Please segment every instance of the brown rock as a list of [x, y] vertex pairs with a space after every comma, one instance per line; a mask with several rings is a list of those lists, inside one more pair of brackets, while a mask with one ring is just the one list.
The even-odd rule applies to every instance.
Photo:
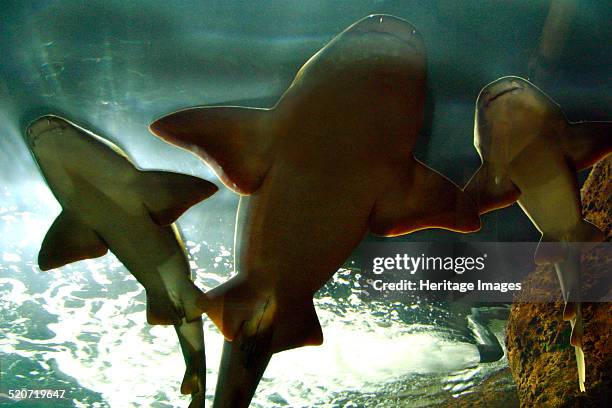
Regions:
[[436, 406], [439, 408], [467, 408], [484, 407], [507, 408], [514, 408], [519, 406], [517, 395], [513, 386], [508, 367], [494, 374], [488, 378], [481, 384], [475, 387], [474, 391], [456, 398], [452, 397], [443, 403]]
[[[583, 347], [586, 364], [586, 393], [579, 392], [574, 348], [568, 343], [571, 330], [569, 323], [562, 320], [563, 303], [556, 275], [552, 267], [537, 267], [524, 281], [522, 294], [517, 296], [510, 315], [506, 335], [509, 365], [517, 387], [517, 393], [522, 407], [597, 407], [610, 406], [612, 399], [612, 353], [610, 339], [612, 324], [612, 303], [583, 303], [584, 332]], [[604, 231], [609, 242], [612, 236], [612, 157], [595, 165], [582, 189], [583, 213], [587, 219]], [[600, 295], [610, 295], [609, 274], [612, 269], [612, 258], [600, 248], [591, 251], [583, 256], [584, 289]], [[538, 291], [558, 294], [557, 303], [521, 303], [521, 298], [526, 299]]]

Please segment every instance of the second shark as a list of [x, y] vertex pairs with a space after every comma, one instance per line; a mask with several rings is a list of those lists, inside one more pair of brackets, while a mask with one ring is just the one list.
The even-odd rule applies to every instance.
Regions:
[[80, 260], [102, 256], [110, 249], [145, 288], [147, 300], [147, 321], [151, 324], [174, 325], [186, 364], [186, 370], [180, 392], [193, 395], [190, 408], [204, 408], [206, 366], [201, 313], [197, 303], [201, 293], [191, 280], [191, 271], [179, 232], [174, 221], [187, 209], [215, 193], [218, 189], [214, 184], [195, 177], [168, 172], [139, 170], [117, 146], [61, 117], [49, 115], [35, 120], [26, 131], [27, 142], [51, 190], [62, 206], [62, 211], [50, 228], [43, 241], [38, 260], [41, 270], [49, 270]]

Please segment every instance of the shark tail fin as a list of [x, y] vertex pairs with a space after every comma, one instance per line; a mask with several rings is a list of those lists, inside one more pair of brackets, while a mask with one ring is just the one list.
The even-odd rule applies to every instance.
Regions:
[[108, 250], [107, 246], [94, 230], [88, 227], [75, 216], [63, 210], [51, 226], [42, 243], [38, 258], [39, 268], [44, 271], [60, 267], [76, 261], [103, 256]]
[[514, 185], [508, 175], [495, 170], [489, 163], [483, 163], [477, 171], [468, 182], [464, 189], [477, 204], [479, 209], [480, 215], [496, 209], [508, 206], [515, 202], [519, 197], [521, 193], [519, 189]]
[[191, 108], [172, 113], [156, 120], [149, 127], [151, 132], [165, 141], [183, 148], [201, 157], [217, 174], [227, 187], [241, 194], [249, 194], [258, 188], [270, 165], [269, 143], [271, 138], [266, 125], [266, 118], [272, 110], [266, 109], [223, 106], [221, 107], [201, 107]]
[[575, 347], [575, 353], [576, 357], [578, 374], [579, 386], [581, 392], [586, 392], [585, 385], [586, 369], [585, 364], [585, 360], [584, 353], [582, 347]]
[[612, 121], [595, 121], [593, 122], [579, 122], [569, 124], [568, 130], [563, 136], [561, 140], [563, 149], [565, 154], [573, 164], [577, 171], [590, 167], [605, 157], [612, 152]]
[[206, 293], [202, 298], [201, 307], [229, 342], [233, 341], [239, 333], [244, 337], [252, 337], [261, 332], [271, 332], [270, 349], [272, 353], [308, 345], [320, 345], [323, 340], [322, 331], [311, 299], [292, 299], [286, 302], [279, 302], [275, 296], [260, 294], [245, 281], [238, 278], [234, 278]]
[[165, 171], [143, 171], [144, 178], [137, 178], [135, 187], [140, 191], [144, 198], [144, 202], [151, 216], [156, 223], [163, 226], [172, 224], [187, 210], [192, 206], [205, 199], [213, 195], [218, 189], [213, 183], [193, 176]]
[[585, 358], [582, 346], [583, 330], [582, 314], [580, 305], [578, 303], [574, 316], [570, 321], [572, 328], [570, 343], [574, 347], [577, 365], [578, 376], [580, 391], [585, 393], [585, 379], [586, 375], [585, 362]]
[[180, 389], [183, 395], [192, 394], [204, 394], [206, 386], [206, 368], [202, 319], [199, 318], [190, 322], [183, 319], [175, 328], [186, 365], [186, 369]]

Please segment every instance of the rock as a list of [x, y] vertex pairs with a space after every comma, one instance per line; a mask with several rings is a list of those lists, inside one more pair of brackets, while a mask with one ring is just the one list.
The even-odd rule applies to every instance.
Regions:
[[505, 368], [492, 375], [483, 382], [474, 388], [470, 393], [462, 395], [456, 399], [452, 397], [443, 403], [437, 405], [437, 408], [465, 408], [484, 407], [507, 408], [517, 408], [519, 404], [515, 388], [512, 382], [513, 381], [508, 368]]
[[[562, 320], [563, 303], [556, 275], [552, 267], [537, 267], [523, 282], [523, 291], [516, 298], [510, 314], [506, 335], [509, 365], [516, 384], [521, 407], [602, 407], [612, 400], [612, 346], [610, 342], [612, 323], [612, 303], [583, 303], [584, 337], [583, 346], [586, 364], [586, 393], [579, 392], [574, 348], [569, 345], [570, 324]], [[595, 165], [581, 190], [584, 217], [603, 230], [610, 242], [612, 234], [612, 157]], [[591, 251], [583, 256], [583, 278], [585, 289], [601, 296], [610, 296], [609, 274], [612, 269], [612, 258], [600, 248]], [[528, 299], [538, 290], [558, 294], [557, 303], [526, 303], [521, 299]]]

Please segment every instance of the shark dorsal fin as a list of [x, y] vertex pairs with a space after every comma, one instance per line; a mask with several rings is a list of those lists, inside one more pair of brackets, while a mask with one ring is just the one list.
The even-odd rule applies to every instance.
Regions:
[[179, 111], [158, 119], [150, 125], [151, 132], [166, 141], [191, 151], [205, 160], [218, 175], [227, 187], [241, 194], [249, 194], [258, 188], [270, 165], [269, 143], [270, 139], [265, 123], [265, 118], [271, 111], [266, 109], [235, 107], [198, 107]]
[[193, 176], [163, 171], [143, 171], [144, 178], [139, 178], [137, 187], [143, 196], [144, 203], [154, 221], [161, 226], [169, 225], [173, 223], [188, 209], [192, 206], [214, 194], [218, 189], [215, 184]]
[[108, 250], [107, 246], [100, 238], [97, 233], [88, 227], [76, 217], [64, 211], [55, 220], [44, 238], [38, 258], [39, 266], [41, 270], [48, 270], [60, 267], [76, 261], [103, 256]]
[[584, 122], [570, 123], [567, 131], [562, 137], [562, 147], [565, 154], [573, 164], [576, 170], [582, 170], [590, 167], [605, 157], [612, 152], [612, 121], [595, 121], [593, 122]]

